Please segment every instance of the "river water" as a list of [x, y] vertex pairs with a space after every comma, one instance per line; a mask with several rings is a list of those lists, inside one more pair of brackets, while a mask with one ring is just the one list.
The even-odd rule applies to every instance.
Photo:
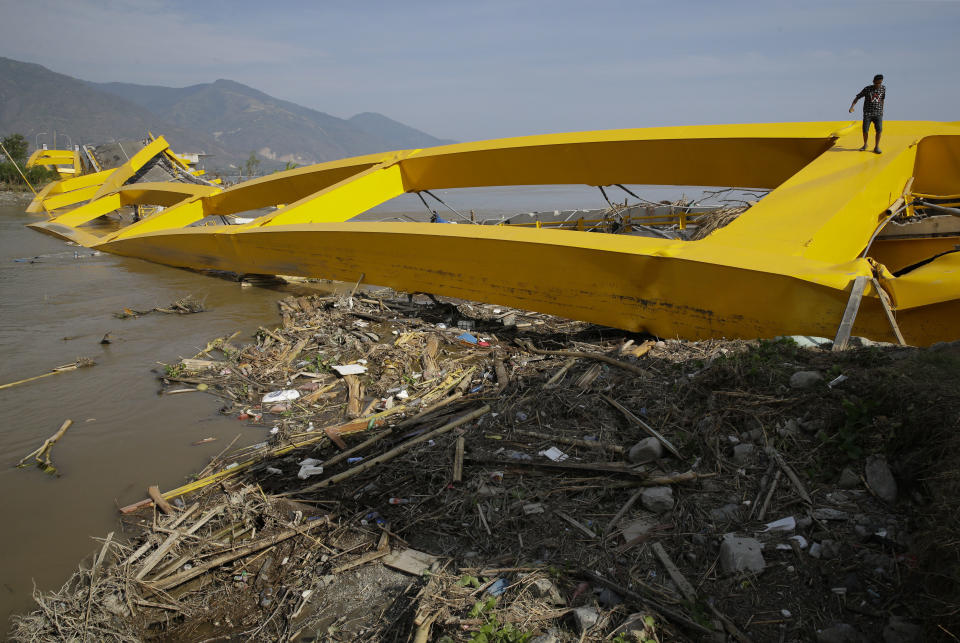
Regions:
[[[201, 393], [158, 396], [157, 364], [195, 355], [210, 339], [242, 329], [246, 338], [258, 325], [277, 324], [275, 301], [286, 293], [258, 288], [242, 288], [238, 283], [112, 255], [93, 253], [24, 227], [35, 215], [24, 214], [25, 202], [13, 204], [0, 202], [0, 385], [40, 374], [84, 356], [94, 359], [96, 366], [59, 374], [0, 391], [0, 497], [2, 572], [0, 587], [0, 616], [6, 624], [10, 613], [30, 609], [33, 583], [45, 591], [59, 587], [82, 559], [98, 545], [90, 538], [104, 536], [118, 527], [116, 506], [143, 499], [147, 485], [158, 484], [161, 489], [174, 488], [240, 433], [238, 445], [262, 440], [262, 431], [218, 414], [218, 399]], [[52, 461], [63, 476], [54, 479], [35, 468], [15, 469], [18, 460], [41, 445], [68, 417], [74, 423], [52, 450]], [[204, 300], [209, 312], [191, 315], [152, 314], [136, 319], [119, 320], [112, 315], [126, 307], [141, 310], [163, 306], [189, 294]], [[218, 441], [194, 447], [190, 443], [211, 436]], [[108, 331], [112, 344], [99, 344]], [[37, 256], [36, 262], [14, 261]]]
[[[180, 485], [239, 434], [238, 446], [263, 441], [264, 431], [218, 414], [218, 399], [201, 393], [158, 396], [160, 364], [196, 355], [210, 339], [242, 330], [238, 342], [246, 341], [259, 325], [277, 325], [276, 301], [290, 293], [280, 290], [242, 287], [236, 282], [80, 248], [24, 227], [41, 216], [25, 214], [26, 200], [11, 201], [10, 195], [0, 193], [0, 385], [40, 374], [85, 356], [97, 365], [0, 390], [0, 497], [2, 572], [0, 579], [0, 619], [7, 624], [10, 614], [32, 609], [32, 587], [47, 591], [58, 588], [98, 544], [93, 540], [119, 528], [116, 508], [144, 498], [147, 486], [157, 484], [163, 491]], [[465, 215], [473, 208], [481, 218], [526, 211], [602, 207], [606, 204], [596, 189], [553, 187], [528, 189], [448, 190], [437, 195]], [[16, 463], [54, 433], [66, 418], [74, 423], [52, 450], [52, 459], [62, 477], [50, 477], [34, 467], [17, 470]], [[189, 294], [204, 301], [208, 312], [191, 315], [150, 314], [134, 320], [113, 317], [125, 308], [143, 310], [166, 305]], [[362, 216], [367, 221], [401, 216], [423, 219], [427, 211], [416, 196], [405, 195]], [[649, 198], [677, 198], [679, 188], [651, 193]], [[457, 218], [440, 204], [429, 202], [443, 217]], [[190, 444], [209, 436], [217, 440], [196, 447]], [[107, 332], [112, 343], [99, 343]]]

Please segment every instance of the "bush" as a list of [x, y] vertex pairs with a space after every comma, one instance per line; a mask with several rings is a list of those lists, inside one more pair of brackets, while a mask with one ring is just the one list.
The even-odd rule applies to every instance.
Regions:
[[[47, 169], [41, 166], [26, 168], [28, 144], [25, 138], [19, 134], [13, 134], [2, 139], [2, 144], [7, 153], [0, 154], [0, 184], [26, 187], [21, 171], [25, 175], [30, 184], [35, 187], [60, 178], [56, 171]], [[11, 161], [7, 154], [15, 161], [16, 165]]]

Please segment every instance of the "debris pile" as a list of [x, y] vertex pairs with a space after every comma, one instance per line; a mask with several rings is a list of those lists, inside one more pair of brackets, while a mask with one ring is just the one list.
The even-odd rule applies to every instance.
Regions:
[[838, 353], [785, 338], [771, 341], [664, 341], [513, 309], [383, 291], [352, 296], [295, 297], [280, 301], [281, 328], [258, 330], [253, 343], [241, 346], [234, 336], [214, 340], [200, 354], [167, 367], [161, 378], [172, 386], [191, 386], [222, 398], [222, 411], [263, 436], [253, 447], [223, 450], [188, 484], [125, 508], [124, 539], [108, 538], [92, 564], [54, 595], [36, 595], [40, 610], [16, 619], [13, 639], [194, 640], [234, 636], [247, 640], [504, 641], [756, 641], [919, 640], [957, 627], [957, 577], [946, 578], [957, 565], [957, 469], [949, 463], [957, 446], [960, 345], [925, 350], [873, 345]]
[[204, 302], [192, 296], [187, 296], [173, 302], [165, 307], [156, 307], [146, 310], [136, 310], [129, 308], [125, 308], [120, 312], [114, 313], [114, 317], [121, 319], [136, 318], [147, 315], [153, 312], [158, 312], [166, 314], [193, 314], [203, 312], [206, 310]]

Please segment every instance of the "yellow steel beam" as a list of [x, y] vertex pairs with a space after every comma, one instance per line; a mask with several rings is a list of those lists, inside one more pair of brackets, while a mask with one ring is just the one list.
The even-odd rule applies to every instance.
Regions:
[[[120, 194], [114, 193], [86, 203], [52, 218], [48, 223], [63, 226], [76, 227], [123, 207], [124, 204]], [[44, 226], [36, 224], [35, 229]]]
[[330, 187], [373, 166], [394, 160], [399, 153], [391, 153], [369, 155], [297, 168], [250, 180], [231, 187], [216, 195], [206, 199], [205, 206], [209, 214], [233, 214], [273, 206], [282, 203], [292, 203]]
[[88, 201], [94, 198], [100, 188], [97, 184], [81, 188], [58, 194], [51, 195], [42, 201], [42, 207], [49, 212], [73, 205], [84, 201]]
[[[92, 187], [97, 188], [109, 177], [113, 170], [107, 170], [72, 178], [63, 179], [48, 184], [42, 189], [28, 206], [26, 211], [32, 213], [45, 211], [52, 211], [58, 208], [65, 207], [89, 200], [96, 191], [78, 192], [79, 190]], [[55, 206], [46, 203], [47, 199], [55, 195], [64, 195], [75, 192], [73, 197], [58, 199]]]
[[374, 166], [329, 187], [317, 193], [304, 198], [258, 220], [251, 223], [250, 227], [323, 222], [344, 221], [405, 192], [403, 179], [399, 165], [394, 164], [387, 166]]
[[169, 146], [165, 139], [161, 136], [141, 149], [125, 163], [113, 171], [91, 198], [95, 199], [117, 190], [128, 180], [145, 165], [156, 156], [166, 150]]
[[[960, 254], [945, 255], [899, 278], [860, 254], [912, 177], [915, 189], [939, 195], [960, 193], [960, 125], [923, 122], [886, 122], [883, 155], [855, 151], [861, 142], [855, 122], [681, 127], [562, 134], [478, 142], [350, 159], [280, 173], [209, 195], [191, 197], [157, 216], [128, 227], [94, 244], [99, 249], [177, 266], [356, 280], [363, 272], [365, 282], [507, 304], [665, 336], [704, 337], [753, 337], [787, 333], [832, 335], [840, 321], [854, 277], [876, 275], [897, 306], [898, 320], [909, 342], [922, 343], [957, 337], [956, 325], [947, 316], [960, 310]], [[620, 183], [762, 187], [774, 190], [733, 223], [696, 242], [518, 227], [338, 222], [404, 192], [443, 188], [570, 183], [601, 185]], [[854, 331], [878, 339], [893, 339], [876, 292], [868, 287]], [[290, 204], [245, 226], [182, 228], [210, 214], [230, 214], [282, 203]]]
[[36, 150], [32, 153], [27, 162], [27, 167], [57, 165], [65, 165], [74, 163], [75, 153], [71, 150], [44, 150]]

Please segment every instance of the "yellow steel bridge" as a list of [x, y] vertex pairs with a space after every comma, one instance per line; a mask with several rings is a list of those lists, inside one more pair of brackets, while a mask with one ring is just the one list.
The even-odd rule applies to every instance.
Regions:
[[[54, 210], [51, 219], [30, 226], [102, 251], [188, 268], [332, 278], [441, 294], [524, 308], [667, 337], [767, 337], [789, 333], [834, 337], [850, 301], [862, 299], [852, 333], [879, 340], [896, 341], [897, 327], [906, 342], [921, 345], [960, 338], [960, 217], [960, 123], [885, 122], [883, 155], [860, 151], [859, 125], [846, 122], [727, 125], [616, 130], [523, 137], [369, 155], [280, 172], [228, 188], [184, 183], [127, 183], [160, 145], [155, 141], [120, 169], [62, 180], [37, 198], [32, 211]], [[400, 194], [454, 187], [644, 184], [769, 188], [770, 193], [729, 225], [696, 242], [532, 227], [358, 222], [348, 220]], [[83, 225], [131, 203], [167, 206], [160, 213], [99, 236]], [[202, 225], [218, 215], [233, 215], [273, 206], [275, 210], [243, 225]], [[889, 233], [894, 218], [908, 223]]]

